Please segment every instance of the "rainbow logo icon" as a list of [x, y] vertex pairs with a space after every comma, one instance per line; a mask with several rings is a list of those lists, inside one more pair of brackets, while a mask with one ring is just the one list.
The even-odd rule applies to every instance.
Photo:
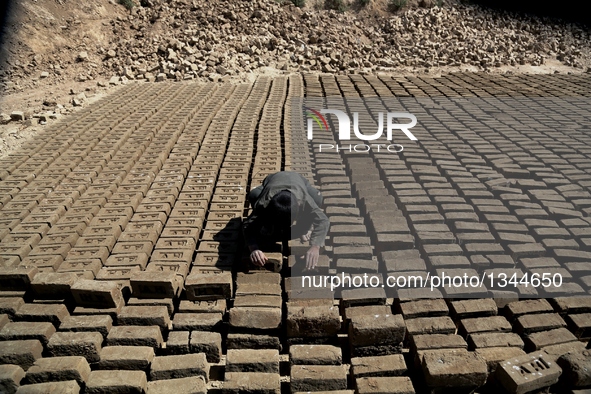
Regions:
[[307, 112], [306, 111], [306, 115], [312, 117], [321, 129], [328, 130], [328, 124], [326, 120], [322, 114], [320, 112], [308, 107], [304, 107], [304, 108]]

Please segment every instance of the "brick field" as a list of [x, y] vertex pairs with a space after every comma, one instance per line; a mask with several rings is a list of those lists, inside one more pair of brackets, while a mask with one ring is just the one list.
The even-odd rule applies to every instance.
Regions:
[[[591, 209], [591, 75], [497, 75], [464, 73], [437, 77], [407, 77], [308, 75], [257, 79], [253, 84], [132, 84], [56, 124], [0, 162], [0, 392], [15, 393], [294, 393], [299, 392], [384, 393], [502, 391], [519, 394], [544, 389], [575, 389], [591, 386], [591, 355], [585, 350], [591, 331]], [[268, 251], [268, 270], [249, 270], [240, 224], [250, 211], [245, 194], [269, 174], [282, 170], [298, 171], [322, 191], [331, 229], [315, 275], [372, 273], [384, 281], [390, 275], [440, 275], [444, 272], [489, 277], [503, 272], [520, 278], [546, 273], [562, 277], [561, 288], [526, 285], [500, 286], [498, 281], [473, 288], [389, 289], [383, 287], [304, 290], [300, 287], [305, 246], [295, 241]], [[317, 99], [323, 97], [399, 99], [403, 110], [417, 115], [416, 142], [396, 135], [403, 152], [333, 150], [320, 151], [317, 144], [338, 145], [336, 134], [328, 132], [306, 139], [305, 119], [293, 104], [295, 98]]]

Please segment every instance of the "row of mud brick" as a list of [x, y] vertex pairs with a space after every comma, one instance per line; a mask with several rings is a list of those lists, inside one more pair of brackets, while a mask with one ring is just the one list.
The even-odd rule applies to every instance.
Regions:
[[165, 392], [175, 386], [182, 392], [238, 392], [245, 390], [268, 393], [351, 390], [361, 393], [383, 392], [470, 391], [482, 386], [513, 393], [529, 392], [558, 384], [563, 388], [574, 389], [589, 386], [591, 354], [585, 348], [590, 337], [591, 299], [569, 297], [548, 301], [543, 299], [514, 301], [504, 304], [503, 300], [395, 300], [393, 305], [358, 301], [352, 304], [324, 299], [296, 299], [282, 303], [281, 277], [279, 273], [262, 272], [237, 275], [235, 296], [228, 300], [182, 301], [171, 311], [164, 300], [142, 300], [153, 305], [136, 305], [130, 301], [116, 316], [106, 313], [78, 314], [61, 303], [46, 302], [25, 303], [21, 298], [3, 298], [0, 304], [0, 372], [2, 388], [8, 392], [47, 392], [49, 387], [66, 392]]
[[[452, 303], [441, 300], [411, 301], [422, 294], [404, 292], [392, 303], [382, 289], [344, 289], [340, 303], [331, 299], [297, 300], [297, 281], [268, 273], [231, 275], [227, 273], [242, 252], [237, 244], [246, 191], [272, 172], [286, 167], [303, 173], [320, 187], [333, 225], [320, 272], [365, 272], [390, 273], [442, 268], [484, 269], [498, 263], [527, 272], [533, 268], [578, 269], [570, 290], [583, 294], [585, 283], [578, 280], [586, 268], [587, 195], [585, 133], [574, 131], [558, 150], [549, 150], [557, 141], [551, 132], [505, 134], [504, 146], [491, 132], [473, 133], [477, 120], [458, 118], [466, 130], [452, 133], [437, 123], [417, 132], [420, 142], [400, 155], [321, 154], [311, 149], [305, 137], [277, 130], [282, 109], [284, 131], [293, 120], [287, 98], [308, 95], [405, 95], [428, 96], [440, 94], [529, 95], [533, 89], [555, 95], [587, 96], [588, 81], [581, 77], [557, 76], [552, 84], [535, 77], [490, 79], [478, 74], [446, 77], [438, 81], [368, 77], [310, 77], [258, 81], [252, 86], [170, 86], [166, 92], [132, 87], [102, 107], [88, 110], [48, 139], [48, 144], [38, 143], [25, 156], [12, 158], [2, 179], [2, 250], [7, 306], [2, 345], [25, 349], [27, 339], [33, 364], [25, 373], [13, 366], [5, 369], [3, 382], [24, 382], [23, 390], [48, 390], [32, 383], [67, 379], [57, 391], [114, 392], [123, 381], [129, 390], [170, 391], [171, 384], [181, 392], [258, 390], [262, 392], [352, 389], [362, 392], [408, 392], [435, 389], [470, 390], [489, 381], [516, 393], [553, 385], [560, 371], [553, 363], [566, 348], [582, 354], [580, 361], [560, 361], [565, 372], [580, 370], [589, 313], [586, 299], [556, 298], [522, 319], [501, 303], [463, 301], [477, 311], [461, 315]], [[531, 386], [493, 370], [502, 359], [544, 349], [550, 351], [532, 361], [518, 361], [544, 376]], [[64, 318], [77, 318], [69, 326], [90, 328], [75, 340], [57, 334], [70, 332]], [[530, 295], [489, 289], [488, 293], [466, 294], [514, 300], [517, 296]], [[157, 96], [162, 102], [145, 101], [146, 111], [129, 110], [134, 101]], [[477, 240], [459, 236], [477, 227], [483, 228]], [[550, 244], [545, 239], [575, 241], [579, 247]], [[509, 160], [498, 151], [517, 142]], [[397, 212], [395, 222], [380, 211]], [[63, 362], [68, 373], [53, 372]], [[563, 251], [546, 259], [548, 249]], [[586, 386], [585, 377], [570, 381]], [[534, 249], [512, 249], [513, 243]], [[273, 256], [278, 270], [282, 258]], [[288, 268], [297, 269], [293, 256]], [[527, 141], [543, 144], [539, 150]], [[545, 211], [518, 212], [521, 208]]]

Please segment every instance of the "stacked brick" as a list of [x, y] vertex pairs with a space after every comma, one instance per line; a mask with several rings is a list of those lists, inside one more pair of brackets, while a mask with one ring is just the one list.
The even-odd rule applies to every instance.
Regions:
[[[433, 96], [517, 94], [533, 87], [545, 95], [590, 94], [591, 84], [585, 76], [489, 76], [478, 74], [459, 74], [432, 78], [353, 76], [310, 76], [259, 80], [251, 85], [130, 85], [59, 124], [0, 163], [0, 391], [12, 393], [189, 392], [290, 392], [340, 390], [359, 393], [485, 390], [494, 387], [514, 394], [559, 387], [572, 391], [589, 387], [589, 352], [591, 304], [583, 295], [589, 287], [590, 190], [588, 134], [580, 127], [557, 131], [554, 122], [567, 112], [577, 126], [587, 121], [585, 100], [553, 101], [547, 108], [535, 102], [506, 99], [494, 111], [485, 99], [459, 103], [436, 101]], [[333, 226], [316, 272], [304, 272], [301, 256], [308, 246], [292, 241], [289, 249], [269, 254], [278, 271], [286, 254], [290, 279], [269, 271], [243, 273], [237, 263], [244, 257], [239, 234], [246, 193], [268, 174], [283, 168], [301, 172], [320, 188]], [[321, 108], [344, 104], [349, 112], [366, 112], [368, 105], [338, 97], [375, 97], [375, 105], [389, 111], [387, 97], [398, 96], [397, 105], [420, 118], [417, 143], [405, 142], [403, 153], [313, 151], [318, 143], [342, 144], [333, 132], [317, 132], [310, 146], [303, 121], [290, 100], [304, 95]], [[301, 289], [301, 275], [344, 274], [352, 279], [363, 273], [375, 274], [382, 284], [388, 275], [444, 273], [513, 274], [518, 278], [546, 272], [563, 277], [562, 288], [485, 286], [474, 289], [443, 288], [435, 292], [401, 289], [387, 294], [383, 288], [338, 289], [336, 296], [325, 289]], [[404, 101], [404, 96], [431, 97], [430, 102]], [[376, 125], [362, 118], [359, 125], [363, 133]], [[518, 300], [525, 296], [544, 296], [548, 299]]]

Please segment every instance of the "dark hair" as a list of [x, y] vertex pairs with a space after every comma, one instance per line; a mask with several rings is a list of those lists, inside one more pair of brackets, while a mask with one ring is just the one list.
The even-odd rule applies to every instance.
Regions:
[[297, 200], [292, 195], [290, 191], [286, 190], [282, 190], [273, 196], [269, 202], [268, 207], [270, 218], [285, 226], [291, 225], [293, 221], [292, 218], [295, 218], [298, 208]]

